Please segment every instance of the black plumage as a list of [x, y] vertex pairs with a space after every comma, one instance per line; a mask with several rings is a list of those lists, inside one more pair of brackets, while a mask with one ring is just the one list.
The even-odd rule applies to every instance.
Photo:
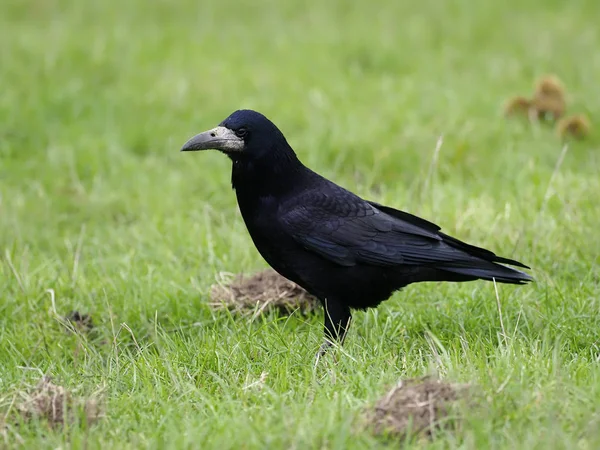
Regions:
[[351, 309], [364, 309], [377, 306], [395, 291], [411, 283], [433, 281], [447, 281], [462, 282], [480, 279], [521, 285], [533, 279], [527, 274], [502, 264], [529, 268], [520, 262], [497, 256], [490, 251], [467, 244], [441, 232], [439, 226], [408, 213], [365, 200], [314, 172], [301, 163], [281, 132], [274, 124], [261, 114], [250, 110], [240, 110], [233, 113], [217, 127], [193, 137], [183, 146], [182, 151], [217, 149], [228, 155], [233, 162], [231, 182], [236, 194], [241, 213], [254, 244], [269, 265], [283, 276], [293, 281], [321, 300], [325, 308], [325, 342], [321, 352], [334, 340], [342, 341], [347, 331], [351, 317]]

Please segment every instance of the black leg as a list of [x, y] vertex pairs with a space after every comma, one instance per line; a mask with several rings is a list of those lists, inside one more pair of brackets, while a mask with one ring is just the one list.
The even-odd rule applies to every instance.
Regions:
[[325, 338], [324, 342], [321, 346], [317, 355], [317, 363], [319, 358], [327, 352], [328, 348], [332, 346], [336, 342], [342, 345], [350, 325], [351, 317], [351, 313], [349, 307], [335, 300], [325, 300], [324, 305], [325, 321], [324, 330]]

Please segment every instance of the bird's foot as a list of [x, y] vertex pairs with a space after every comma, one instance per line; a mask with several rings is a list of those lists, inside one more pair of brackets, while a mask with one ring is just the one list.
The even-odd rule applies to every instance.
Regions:
[[330, 348], [334, 346], [334, 344], [330, 341], [326, 339], [320, 347], [315, 357], [314, 369], [315, 368], [316, 369], [321, 358], [322, 357], [327, 353]]

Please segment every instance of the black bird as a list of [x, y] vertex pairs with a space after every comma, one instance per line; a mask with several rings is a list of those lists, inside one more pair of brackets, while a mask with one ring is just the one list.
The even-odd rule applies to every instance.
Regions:
[[508, 264], [525, 268], [530, 268], [517, 261], [497, 256], [490, 251], [467, 244], [441, 232], [439, 226], [411, 214], [363, 199], [314, 172], [302, 164], [280, 130], [262, 114], [251, 110], [237, 110], [213, 129], [194, 136], [182, 147], [181, 151], [216, 149], [226, 154], [232, 161], [232, 183], [242, 216], [255, 246], [270, 266], [284, 277], [296, 283], [321, 300], [325, 310], [325, 341], [318, 354], [323, 354], [332, 342], [342, 343], [350, 323], [352, 309], [364, 309], [377, 306], [394, 292], [411, 283], [438, 281], [464, 282], [480, 279], [502, 283], [523, 284], [533, 280], [528, 274], [502, 265]]

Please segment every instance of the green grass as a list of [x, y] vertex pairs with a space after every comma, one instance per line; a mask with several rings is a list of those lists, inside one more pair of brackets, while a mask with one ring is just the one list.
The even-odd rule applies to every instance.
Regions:
[[[220, 1], [133, 1], [7, 0], [0, 7], [0, 405], [5, 413], [15, 392], [47, 373], [62, 385], [85, 395], [103, 389], [107, 416], [95, 426], [53, 430], [33, 421], [0, 434], [0, 446], [32, 448], [369, 448], [390, 445], [357, 426], [361, 410], [399, 379], [434, 373], [447, 380], [473, 383], [483, 395], [457, 429], [440, 433], [431, 442], [410, 441], [418, 448], [600, 448], [599, 295], [600, 137], [571, 144], [557, 168], [562, 146], [551, 128], [502, 119], [501, 105], [509, 95], [531, 92], [534, 79], [547, 72], [558, 74], [569, 89], [569, 111], [586, 113], [594, 123], [600, 121], [600, 34], [596, 23], [600, 10], [596, 0], [549, 0], [380, 2]], [[493, 283], [429, 284], [407, 287], [375, 311], [357, 314], [338, 364], [327, 358], [315, 374], [311, 366], [322, 335], [322, 316], [263, 317], [253, 322], [212, 311], [207, 305], [209, 289], [219, 271], [250, 272], [266, 267], [247, 235], [230, 188], [230, 162], [218, 153], [181, 154], [177, 151], [189, 136], [215, 125], [234, 110], [246, 106], [260, 111], [275, 121], [306, 164], [362, 196], [422, 215], [460, 238], [532, 265], [536, 284], [523, 287], [498, 286], [503, 331]], [[91, 337], [67, 333], [52, 308], [50, 289], [58, 316], [75, 309], [92, 314], [97, 328]], [[437, 164], [431, 165], [438, 136], [444, 135]], [[262, 387], [249, 387], [266, 372]]]

